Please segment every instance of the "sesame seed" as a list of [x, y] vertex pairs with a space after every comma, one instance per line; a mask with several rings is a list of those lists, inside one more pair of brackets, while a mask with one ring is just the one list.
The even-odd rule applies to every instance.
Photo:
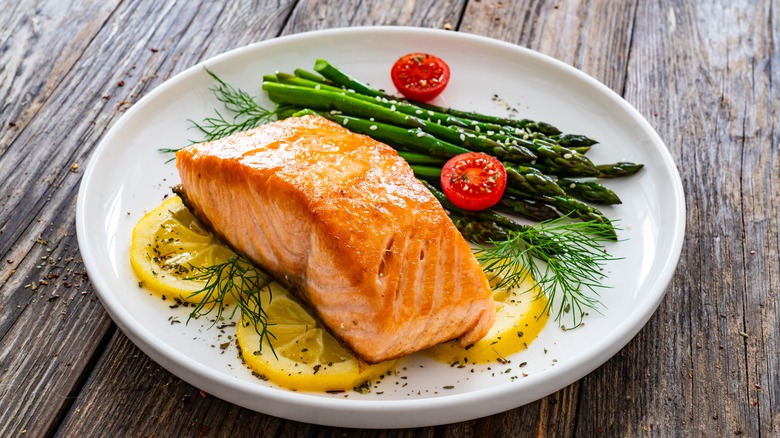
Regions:
[[428, 112], [429, 116], [434, 116], [435, 113], [434, 112], [429, 110]]
[[373, 131], [374, 131], [378, 129], [379, 128], [375, 125], [372, 125], [368, 128]]
[[576, 186], [576, 184], [574, 183], [572, 183], [568, 186], [572, 189], [574, 189]]
[[460, 135], [460, 139], [461, 141], [465, 141], [465, 134], [461, 133]]
[[417, 111], [416, 109], [416, 114], [418, 114], [418, 115], [423, 113], [423, 111], [418, 109]]
[[390, 110], [392, 111], [396, 111], [396, 107], [395, 105], [391, 105]]
[[319, 84], [318, 83], [315, 87], [316, 90], [320, 90], [321, 89], [321, 85]]
[[568, 153], [567, 153], [562, 156], [566, 159], [568, 159], [572, 158], [572, 154]]
[[427, 134], [426, 133], [420, 130], [421, 131], [418, 131], [416, 135], [418, 136], [416, 137], [423, 137]]

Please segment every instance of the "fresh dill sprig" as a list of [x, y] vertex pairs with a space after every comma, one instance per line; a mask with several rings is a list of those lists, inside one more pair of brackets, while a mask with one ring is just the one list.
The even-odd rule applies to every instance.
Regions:
[[507, 231], [506, 239], [489, 241], [489, 245], [480, 245], [475, 254], [485, 271], [500, 280], [495, 287], [516, 287], [529, 276], [537, 290], [547, 296], [548, 301], [544, 311], [548, 312], [555, 305], [555, 321], [560, 323], [564, 316], [568, 314], [573, 324], [568, 328], [578, 327], [588, 309], [598, 311], [601, 306], [598, 289], [606, 287], [602, 283], [604, 263], [618, 259], [610, 255], [602, 246], [603, 242], [614, 241], [612, 225], [593, 221], [581, 222], [558, 218]]
[[[193, 126], [205, 136], [202, 140], [192, 140], [191, 143], [198, 143], [202, 141], [214, 141], [228, 136], [235, 133], [248, 130], [270, 122], [277, 114], [276, 110], [269, 110], [261, 106], [250, 94], [227, 83], [209, 69], [203, 68], [218, 84], [209, 89], [224, 106], [227, 111], [232, 114], [232, 118], [226, 118], [219, 110], [215, 109], [215, 116], [207, 117], [200, 123], [187, 119]], [[161, 148], [157, 150], [162, 153], [176, 153], [180, 148]]]
[[216, 81], [216, 85], [210, 89], [214, 94], [218, 101], [222, 103], [227, 111], [232, 114], [232, 118], [225, 117], [220, 111], [215, 109], [216, 116], [206, 117], [200, 124], [191, 120], [196, 129], [204, 135], [204, 141], [213, 141], [230, 135], [234, 133], [248, 130], [269, 122], [276, 114], [276, 110], [269, 110], [263, 107], [248, 93], [225, 82], [213, 72], [206, 68], [205, 71]]
[[271, 342], [275, 337], [269, 330], [268, 316], [263, 307], [263, 300], [268, 305], [272, 298], [270, 284], [272, 280], [270, 276], [256, 267], [249, 259], [242, 255], [234, 255], [223, 263], [204, 267], [193, 267], [196, 273], [187, 279], [191, 280], [206, 281], [203, 288], [190, 294], [189, 298], [202, 295], [201, 300], [190, 313], [188, 320], [210, 314], [216, 310], [214, 324], [221, 319], [225, 305], [225, 299], [230, 296], [237, 302], [229, 317], [234, 318], [237, 310], [241, 309], [242, 319], [253, 324], [260, 338], [260, 351], [263, 346], [263, 338], [267, 341], [272, 351], [276, 355]]

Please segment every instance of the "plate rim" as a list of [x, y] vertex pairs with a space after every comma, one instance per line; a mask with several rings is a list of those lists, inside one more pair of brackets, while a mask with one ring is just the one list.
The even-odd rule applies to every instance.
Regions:
[[[578, 69], [552, 57], [522, 46], [479, 35], [428, 28], [401, 26], [359, 26], [309, 31], [273, 38], [236, 48], [201, 61], [166, 80], [141, 98], [109, 128], [91, 154], [79, 187], [76, 211], [76, 227], [79, 246], [86, 270], [103, 306], [120, 329], [135, 345], [156, 362], [181, 379], [212, 394], [222, 385], [236, 388], [235, 397], [217, 396], [237, 405], [282, 418], [332, 426], [376, 428], [416, 427], [464, 421], [515, 408], [528, 402], [496, 411], [497, 402], [489, 400], [516, 395], [511, 383], [464, 393], [421, 399], [381, 400], [334, 399], [262, 387], [262, 396], [279, 404], [260, 410], [248, 405], [245, 397], [257, 397], [257, 392], [239, 388], [241, 381], [224, 374], [205, 373], [189, 357], [174, 350], [161, 351], [160, 346], [148, 339], [152, 332], [130, 325], [117, 310], [118, 303], [107, 290], [110, 289], [92, 255], [86, 227], [87, 201], [96, 164], [107, 151], [110, 137], [148, 103], [177, 83], [200, 71], [204, 66], [219, 64], [247, 52], [319, 37], [370, 32], [429, 34], [449, 34], [451, 38], [498, 46], [552, 65], [588, 83], [613, 100], [638, 123], [651, 138], [664, 164], [674, 178], [672, 182], [675, 210], [673, 238], [662, 267], [662, 274], [651, 282], [650, 290], [655, 292], [644, 297], [645, 310], [631, 313], [610, 335], [596, 343], [585, 362], [570, 361], [527, 378], [531, 382], [551, 379], [565, 383], [555, 389], [536, 391], [535, 400], [561, 389], [580, 379], [604, 363], [626, 345], [644, 327], [659, 305], [674, 274], [681, 253], [685, 231], [685, 205], [682, 184], [676, 165], [668, 148], [646, 119], [630, 104], [610, 88]], [[333, 412], [344, 410], [367, 414], [382, 414], [386, 421], [377, 421], [376, 415], [369, 415], [369, 421], [359, 419], [360, 415], [352, 415], [356, 422], [346, 423]], [[462, 405], [465, 401], [475, 404], [475, 409], [454, 419], [446, 414], [447, 410]], [[430, 412], [430, 421], [421, 420], [418, 415], [400, 419], [409, 421], [400, 425], [397, 416], [413, 410]], [[303, 406], [317, 410], [313, 416], [309, 412], [303, 419], [293, 408]], [[204, 385], [203, 378], [211, 380]]]

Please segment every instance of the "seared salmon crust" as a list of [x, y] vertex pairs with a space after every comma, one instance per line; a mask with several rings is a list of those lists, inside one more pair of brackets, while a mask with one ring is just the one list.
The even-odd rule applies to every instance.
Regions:
[[266, 270], [314, 310], [325, 326], [362, 360], [371, 363], [397, 358], [454, 339], [467, 346], [484, 337], [495, 321], [495, 309], [489, 284], [470, 248], [436, 199], [414, 176], [412, 169], [393, 149], [366, 136], [355, 134], [335, 123], [316, 116], [285, 119], [215, 141], [197, 144], [178, 150], [176, 161], [184, 194], [191, 210], [232, 246]]

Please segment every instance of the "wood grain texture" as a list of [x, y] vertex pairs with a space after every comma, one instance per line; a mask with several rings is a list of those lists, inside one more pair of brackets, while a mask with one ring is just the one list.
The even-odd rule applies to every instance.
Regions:
[[[48, 123], [62, 103], [81, 53], [115, 6], [109, 2], [83, 2], [76, 6], [58, 2], [42, 2], [38, 5], [13, 3], [13, 13], [2, 13], [3, 49], [0, 53], [0, 101], [4, 102], [0, 116], [0, 194], [0, 249], [4, 255], [0, 283], [0, 436], [13, 436], [24, 432], [33, 436], [46, 435], [56, 430], [93, 363], [111, 323], [92, 292], [80, 261], [73, 223], [79, 175], [73, 167], [88, 153], [97, 137], [90, 138], [89, 125], [80, 126], [68, 139], [61, 135], [74, 127], [63, 123], [59, 130], [49, 128]], [[94, 23], [83, 17], [96, 17]]]
[[622, 1], [618, 2], [596, 1], [551, 2], [540, 0], [526, 0], [511, 2], [492, 0], [470, 2], [458, 30], [473, 33], [509, 42], [538, 51], [574, 66], [597, 79], [618, 93], [622, 94], [636, 7], [636, 1]]
[[[19, 93], [37, 90], [36, 96], [3, 114], [16, 114], [12, 128], [14, 138], [3, 137], [4, 151], [1, 159], [3, 204], [0, 213], [4, 262], [0, 295], [0, 332], [2, 339], [0, 394], [0, 435], [46, 435], [55, 430], [75, 398], [112, 328], [108, 317], [94, 295], [81, 265], [74, 229], [75, 204], [80, 174], [91, 152], [114, 121], [141, 96], [173, 74], [197, 62], [204, 53], [193, 48], [205, 47], [208, 36], [189, 26], [195, 21], [216, 22], [222, 10], [199, 6], [192, 2], [141, 4], [137, 2], [124, 3], [115, 9], [71, 8], [52, 9], [61, 2], [51, 2], [39, 7], [28, 3], [29, 9], [18, 15], [20, 27], [35, 22], [35, 28], [28, 40], [14, 35], [2, 56], [8, 66], [16, 66], [17, 58], [29, 59], [14, 72], [6, 68], [3, 73], [15, 77], [12, 88], [3, 80], [8, 103], [14, 101]], [[37, 58], [27, 54], [42, 43], [62, 52], [53, 64], [45, 51], [35, 51]], [[60, 46], [66, 34], [80, 43]], [[262, 28], [250, 33], [256, 38], [263, 38]], [[246, 13], [230, 11], [230, 16], [247, 17]], [[278, 34], [278, 28], [272, 28], [269, 37]], [[218, 53], [230, 47], [213, 47]]]
[[376, 25], [430, 27], [442, 29], [457, 22], [465, 3], [465, 0], [428, 0], [422, 1], [410, 0], [387, 2], [374, 2], [327, 0], [303, 0], [297, 4], [284, 30], [284, 34], [289, 34], [312, 30], [352, 26], [369, 26]]
[[[698, 2], [694, 4], [639, 2], [624, 96], [654, 125], [676, 159], [687, 195], [688, 231], [678, 272], [658, 312], [633, 343], [582, 383], [600, 397], [583, 400], [579, 408], [582, 415], [593, 416], [610, 435], [635, 436], [649, 433], [665, 436], [774, 436], [778, 427], [778, 365], [777, 330], [768, 327], [780, 327], [777, 292], [779, 288], [777, 244], [778, 199], [777, 134], [778, 71], [770, 66], [777, 61], [777, 47], [770, 47], [777, 24], [769, 2], [745, 3]], [[576, 431], [587, 433], [584, 422]], [[630, 378], [614, 378], [628, 372]], [[622, 406], [618, 413], [610, 406]]]
[[[202, 2], [181, 0], [122, 2], [23, 0], [6, 4], [0, 18], [0, 271], [0, 436], [279, 436], [283, 437], [672, 436], [780, 436], [780, 158], [778, 152], [780, 141], [780, 15], [773, 0], [722, 2], [570, 0], [551, 2], [538, 0], [352, 1], [315, 0]], [[146, 357], [111, 322], [96, 297], [81, 264], [74, 228], [75, 206], [82, 169], [105, 133], [131, 105], [167, 78], [218, 53], [277, 36], [318, 29], [363, 25], [403, 25], [442, 28], [488, 36], [534, 49], [581, 69], [623, 96], [656, 128], [678, 164], [687, 198], [688, 228], [678, 270], [658, 311], [634, 339], [612, 359], [579, 382], [527, 406], [477, 420], [429, 428], [371, 431], [317, 426], [270, 417], [221, 401], [176, 378]]]

